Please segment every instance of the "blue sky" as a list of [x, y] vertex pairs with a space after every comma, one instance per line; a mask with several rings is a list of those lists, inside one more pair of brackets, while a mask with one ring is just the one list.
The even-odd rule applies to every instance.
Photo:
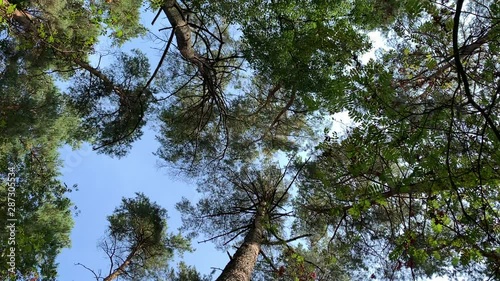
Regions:
[[[152, 155], [160, 145], [155, 139], [155, 132], [150, 128], [146, 128], [145, 132], [141, 139], [133, 144], [133, 148], [127, 156], [120, 159], [95, 153], [87, 143], [78, 150], [74, 151], [69, 147], [65, 147], [60, 150], [63, 166], [61, 179], [69, 186], [78, 184], [78, 191], [72, 193], [68, 196], [78, 208], [78, 214], [74, 217], [75, 225], [71, 233], [72, 247], [62, 251], [57, 260], [59, 264], [59, 281], [84, 281], [93, 280], [92, 273], [74, 263], [80, 263], [97, 271], [102, 269], [102, 275], [106, 276], [109, 269], [109, 264], [104, 252], [99, 249], [97, 245], [100, 239], [104, 236], [107, 225], [106, 217], [112, 214], [115, 207], [119, 206], [123, 197], [134, 197], [136, 192], [142, 192], [151, 199], [167, 210], [170, 217], [167, 222], [169, 231], [176, 233], [181, 225], [180, 213], [175, 210], [175, 205], [183, 197], [189, 198], [194, 202], [200, 197], [197, 193], [195, 184], [189, 184], [175, 177], [165, 168], [158, 168], [159, 157]], [[195, 265], [198, 271], [207, 274], [212, 271], [211, 267], [223, 268], [228, 261], [228, 254], [217, 251], [212, 243], [197, 243], [202, 237], [192, 241], [196, 252], [184, 254], [182, 259], [189, 265]], [[147, 38], [138, 38], [120, 48], [125, 51], [138, 48], [149, 57], [152, 68], [156, 67], [164, 43], [155, 44]], [[91, 62], [96, 66], [100, 54], [107, 54], [112, 49], [108, 40], [101, 38], [101, 42], [96, 48], [97, 54], [91, 58]], [[150, 24], [154, 14], [149, 10], [143, 13], [142, 21], [143, 25], [155, 32], [163, 27], [160, 19], [152, 28]], [[102, 67], [112, 62], [113, 56], [104, 56], [100, 63]], [[176, 259], [171, 265], [175, 265], [180, 259]], [[176, 46], [171, 46], [173, 51]]]
[[[154, 140], [154, 132], [148, 130], [140, 141], [136, 142], [129, 155], [121, 159], [115, 159], [105, 155], [96, 154], [87, 144], [77, 151], [73, 151], [68, 146], [61, 149], [64, 166], [62, 180], [69, 185], [78, 184], [78, 191], [71, 193], [69, 197], [78, 206], [79, 214], [74, 218], [75, 224], [71, 234], [72, 248], [63, 250], [58, 258], [59, 266], [59, 280], [68, 281], [92, 280], [93, 275], [82, 267], [73, 265], [77, 263], [81, 263], [95, 270], [103, 270], [104, 277], [109, 267], [105, 254], [97, 246], [98, 241], [103, 237], [107, 226], [106, 218], [121, 202], [121, 197], [134, 197], [135, 192], [142, 192], [167, 210], [169, 215], [168, 224], [169, 232], [177, 233], [177, 228], [181, 226], [180, 214], [175, 210], [175, 205], [183, 196], [194, 201], [199, 197], [195, 185], [176, 180], [164, 169], [159, 169], [157, 164], [158, 158], [151, 153], [160, 145]], [[223, 268], [228, 260], [227, 254], [216, 251], [212, 243], [197, 244], [196, 239], [192, 244], [197, 250], [191, 254], [185, 254], [183, 259], [187, 264], [195, 265], [200, 272], [209, 273], [212, 267]]]

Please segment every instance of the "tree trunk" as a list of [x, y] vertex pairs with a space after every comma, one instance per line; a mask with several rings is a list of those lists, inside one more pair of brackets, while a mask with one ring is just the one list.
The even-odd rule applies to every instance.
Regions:
[[206, 84], [209, 94], [217, 97], [216, 75], [207, 57], [200, 55], [193, 47], [192, 36], [192, 32], [184, 12], [176, 0], [165, 0], [161, 8], [167, 17], [173, 29], [176, 39], [178, 48], [183, 58], [187, 60], [197, 68], [203, 79]]
[[263, 206], [257, 212], [257, 214], [254, 220], [253, 226], [246, 235], [243, 243], [238, 249], [231, 260], [225, 267], [223, 271], [216, 281], [250, 281], [251, 276], [259, 255], [261, 244], [263, 240], [263, 227], [262, 222], [265, 215]]
[[203, 73], [204, 68], [204, 64], [206, 59], [201, 56], [194, 51], [193, 44], [191, 38], [191, 29], [179, 4], [174, 0], [166, 0], [161, 8], [166, 15], [173, 29], [176, 39], [178, 48], [182, 56], [187, 60], [196, 65], [199, 69], [199, 71]]
[[105, 281], [111, 281], [115, 279], [120, 275], [124, 273], [126, 268], [131, 262], [133, 257], [135, 256], [137, 247], [127, 256], [127, 257], [121, 265], [109, 275], [102, 280]]

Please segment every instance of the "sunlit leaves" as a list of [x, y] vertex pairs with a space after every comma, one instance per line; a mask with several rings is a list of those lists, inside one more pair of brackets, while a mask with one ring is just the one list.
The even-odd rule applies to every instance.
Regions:
[[[347, 238], [353, 247], [360, 249], [390, 249], [390, 260], [384, 276], [399, 276], [404, 268], [413, 275], [448, 272], [447, 266], [453, 265], [455, 270], [475, 276], [495, 276], [499, 267], [497, 256], [493, 249], [498, 246], [498, 231], [493, 226], [498, 218], [498, 176], [496, 155], [499, 141], [494, 132], [499, 123], [480, 111], [486, 107], [492, 115], [497, 116], [498, 77], [491, 74], [499, 70], [487, 62], [487, 58], [497, 56], [490, 51], [490, 44], [494, 49], [497, 41], [488, 35], [493, 33], [496, 19], [488, 13], [492, 1], [472, 2], [463, 12], [471, 20], [460, 26], [460, 58], [466, 66], [466, 72], [474, 86], [471, 95], [466, 94], [457, 74], [452, 60], [451, 33], [454, 6], [437, 5], [427, 2], [409, 1], [400, 6], [402, 18], [394, 23], [389, 43], [394, 50], [386, 52], [382, 57], [350, 71], [351, 82], [346, 93], [346, 106], [357, 127], [346, 132], [346, 136], [337, 142], [326, 141], [318, 147], [318, 158], [306, 174], [297, 204], [304, 213], [304, 219], [315, 217], [314, 221], [329, 221], [331, 240]], [[370, 182], [384, 187], [374, 193], [385, 199], [382, 205], [376, 200], [366, 200], [364, 191]], [[351, 229], [359, 230], [366, 244], [348, 238], [357, 232]], [[478, 11], [485, 12], [485, 17], [477, 16]], [[380, 266], [384, 263], [383, 259], [378, 259]], [[480, 107], [473, 104], [480, 101]]]

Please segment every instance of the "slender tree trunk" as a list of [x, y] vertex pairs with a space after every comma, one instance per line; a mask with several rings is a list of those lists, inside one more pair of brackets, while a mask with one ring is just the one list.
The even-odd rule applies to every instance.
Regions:
[[115, 85], [112, 80], [98, 69], [93, 67], [88, 63], [79, 59], [80, 58], [70, 58], [72, 59], [69, 59], [82, 68], [86, 70], [92, 75], [98, 78], [103, 82], [105, 86], [110, 88], [110, 90], [114, 90], [120, 97], [124, 98], [126, 97], [125, 93], [123, 89]]
[[246, 235], [243, 243], [238, 249], [231, 260], [225, 267], [223, 271], [216, 281], [249, 281], [250, 279], [258, 257], [263, 239], [263, 227], [262, 222], [265, 215], [263, 206], [257, 212], [257, 214], [254, 220], [253, 226]]
[[134, 249], [127, 257], [122, 264], [109, 275], [102, 280], [105, 281], [111, 281], [115, 279], [120, 275], [124, 273], [127, 267], [131, 262], [136, 253], [136, 249]]

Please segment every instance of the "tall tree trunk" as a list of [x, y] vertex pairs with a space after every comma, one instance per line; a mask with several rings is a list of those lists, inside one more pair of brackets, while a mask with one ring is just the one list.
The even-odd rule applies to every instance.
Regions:
[[249, 281], [250, 279], [258, 257], [263, 239], [263, 220], [265, 216], [264, 205], [258, 211], [253, 223], [253, 227], [249, 231], [245, 237], [244, 241], [238, 249], [231, 260], [225, 267], [223, 271], [216, 281]]
[[173, 29], [176, 39], [178, 48], [182, 56], [187, 60], [196, 65], [201, 73], [203, 74], [205, 71], [206, 58], [200, 55], [194, 50], [192, 40], [191, 41], [192, 34], [191, 29], [184, 13], [177, 1], [173, 0], [166, 0], [161, 8], [166, 15]]
[[192, 32], [184, 10], [180, 6], [176, 0], [165, 0], [161, 8], [167, 17], [173, 29], [176, 39], [178, 48], [183, 58], [188, 61], [196, 67], [203, 78], [208, 90], [209, 94], [215, 96], [217, 95], [216, 74], [207, 57], [199, 54], [193, 47], [192, 36]]

